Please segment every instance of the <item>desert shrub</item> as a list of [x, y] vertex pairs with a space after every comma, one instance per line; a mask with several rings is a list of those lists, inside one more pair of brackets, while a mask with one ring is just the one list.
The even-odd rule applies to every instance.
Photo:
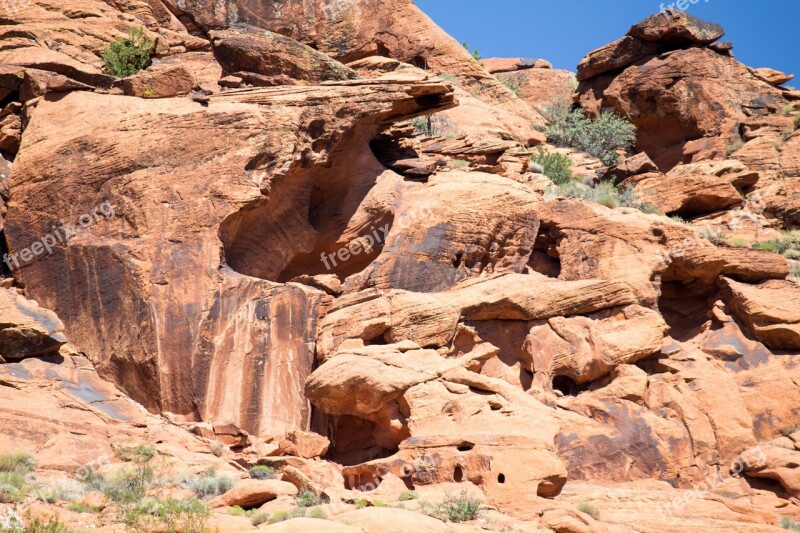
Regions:
[[597, 199], [597, 203], [611, 209], [616, 209], [619, 205], [617, 200], [612, 194], [606, 193], [602, 193], [604, 194], [599, 195]]
[[411, 124], [414, 128], [416, 133], [427, 137], [431, 137], [455, 135], [457, 131], [455, 124], [446, 117], [435, 114], [424, 117], [418, 117], [412, 120]]
[[699, 235], [715, 245], [721, 245], [726, 243], [729, 239], [729, 235], [721, 229], [711, 228], [705, 228], [699, 232]]
[[194, 491], [197, 498], [206, 499], [223, 494], [233, 488], [235, 482], [230, 478], [223, 475], [217, 476], [215, 471], [212, 469], [205, 472], [202, 477], [194, 478], [188, 480], [189, 488]]
[[571, 181], [573, 177], [570, 168], [572, 163], [567, 156], [553, 152], [548, 152], [539, 147], [536, 153], [531, 156], [531, 161], [541, 167], [543, 173], [556, 184], [563, 184]]
[[714, 492], [720, 496], [729, 499], [735, 499], [739, 496], [737, 494], [729, 491], [722, 490], [718, 490]]
[[0, 472], [9, 472], [26, 473], [31, 472], [35, 469], [36, 463], [34, 458], [29, 452], [11, 452], [13, 453], [1, 454], [0, 457]]
[[787, 530], [796, 532], [800, 532], [800, 522], [795, 522], [791, 517], [783, 516], [780, 522], [780, 527]]
[[353, 502], [353, 503], [356, 508], [357, 509], [361, 509], [367, 507], [369, 503], [366, 499], [358, 499]]
[[747, 240], [741, 237], [732, 237], [728, 242], [731, 246], [741, 248], [749, 246]]
[[738, 139], [730, 144], [727, 149], [727, 155], [729, 156], [740, 149], [745, 145], [744, 141], [740, 139]]
[[251, 515], [251, 524], [256, 527], [264, 523], [268, 522], [270, 517], [269, 513], [261, 512]]
[[481, 60], [482, 58], [480, 53], [477, 48], [475, 49], [470, 50], [470, 46], [467, 42], [463, 42], [462, 45], [465, 49], [466, 51], [470, 53], [475, 60]]
[[131, 28], [127, 36], [119, 39], [110, 44], [101, 55], [107, 73], [117, 78], [123, 78], [133, 75], [142, 70], [148, 65], [153, 54], [155, 45], [154, 41], [146, 36], [141, 28]]
[[449, 496], [443, 501], [434, 505], [427, 502], [420, 502], [420, 509], [427, 514], [442, 520], [449, 520], [453, 522], [461, 522], [473, 520], [478, 516], [481, 506], [480, 500], [475, 499], [469, 496], [467, 491], [463, 490], [458, 497]]
[[657, 206], [640, 201], [631, 187], [624, 185], [618, 189], [612, 182], [599, 182], [591, 185], [577, 180], [572, 180], [567, 182], [549, 187], [545, 191], [545, 199], [549, 200], [558, 197], [574, 198], [603, 205], [610, 208], [623, 207], [634, 208], [648, 214], [662, 214]]
[[509, 75], [499, 76], [500, 81], [513, 93], [518, 97], [522, 97], [522, 92], [520, 84], [520, 80], [518, 75], [510, 74]]
[[247, 511], [240, 506], [239, 505], [235, 505], [227, 509], [228, 514], [234, 516], [243, 516], [241, 517], [247, 516]]
[[133, 462], [139, 464], [149, 463], [156, 456], [156, 451], [154, 447], [146, 444], [139, 444], [137, 445], [117, 445], [113, 448], [115, 453], [122, 461], [129, 462]]
[[310, 511], [308, 515], [309, 518], [323, 519], [325, 518], [322, 509], [316, 508], [311, 510]]
[[586, 116], [585, 112], [580, 108], [572, 109], [568, 103], [564, 102], [549, 104], [542, 112], [548, 123], [545, 133], [549, 142], [561, 146], [568, 146], [589, 154], [599, 159], [606, 165], [614, 164], [618, 158], [617, 151], [630, 149], [636, 137], [636, 129], [634, 125], [611, 110], [605, 109], [593, 120]]
[[126, 466], [108, 474], [95, 473], [86, 480], [86, 486], [91, 490], [96, 490], [101, 492], [109, 499], [121, 505], [129, 505], [144, 497], [146, 490], [151, 486], [154, 477], [152, 469], [145, 465], [135, 468]]
[[58, 516], [54, 515], [43, 519], [38, 517], [33, 518], [29, 512], [26, 516], [27, 525], [19, 533], [73, 533], [73, 530], [71, 529], [65, 524], [61, 522]]
[[582, 503], [577, 506], [578, 511], [586, 514], [597, 520], [599, 516], [599, 511], [593, 506], [586, 503]]
[[94, 514], [102, 512], [104, 508], [103, 506], [99, 506], [87, 505], [81, 502], [70, 502], [64, 507], [68, 510], [78, 513], [92, 513]]
[[455, 159], [457, 160], [450, 161], [449, 165], [453, 168], [461, 169], [464, 168], [468, 168], [470, 165], [469, 161], [468, 161], [461, 159]]
[[398, 499], [401, 501], [408, 501], [418, 499], [419, 495], [414, 491], [401, 492]]
[[160, 500], [153, 498], [142, 498], [128, 510], [125, 517], [125, 525], [137, 531], [160, 531], [188, 533], [200, 533], [206, 531], [206, 524], [210, 515], [210, 511], [203, 503], [196, 499], [179, 500], [175, 499]]
[[296, 501], [299, 507], [304, 508], [312, 507], [326, 503], [325, 501], [313, 492], [307, 489], [303, 489], [296, 497]]
[[789, 264], [789, 278], [800, 282], [800, 262], [794, 261]]
[[759, 250], [763, 250], [778, 253], [782, 253], [787, 250], [780, 241], [765, 241], [754, 244], [754, 248]]
[[19, 472], [0, 472], [0, 503], [13, 503], [21, 501], [25, 495], [24, 487], [25, 479], [25, 475]]
[[248, 470], [251, 478], [262, 480], [271, 479], [275, 479], [275, 475], [274, 471], [271, 467], [264, 465], [257, 465]]
[[85, 486], [77, 481], [65, 478], [61, 480], [56, 481], [47, 487], [36, 487], [33, 492], [40, 500], [52, 503], [59, 501], [73, 502], [82, 500], [86, 492]]
[[300, 518], [305, 517], [306, 513], [306, 509], [300, 507], [290, 511], [281, 511], [277, 512], [269, 519], [269, 523], [272, 524], [288, 520], [295, 518]]

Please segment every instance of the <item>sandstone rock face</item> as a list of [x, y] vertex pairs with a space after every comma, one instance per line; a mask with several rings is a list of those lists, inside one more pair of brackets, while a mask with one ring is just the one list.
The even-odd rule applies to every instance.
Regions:
[[724, 278], [723, 283], [723, 294], [727, 304], [735, 314], [752, 333], [755, 337], [769, 347], [778, 350], [800, 350], [800, 291], [795, 283], [783, 281], [770, 281], [754, 286], [739, 283]]
[[[190, 0], [179, 3], [171, 2], [174, 8], [189, 16], [207, 31], [225, 29], [245, 24], [287, 36], [345, 64], [372, 56], [387, 57], [458, 80], [464, 91], [482, 104], [484, 114], [490, 112], [501, 119], [493, 125], [502, 124], [503, 136], [512, 137], [524, 144], [541, 144], [545, 139], [531, 126], [544, 124], [541, 117], [480, 65], [462, 45], [437, 26], [409, 0], [395, 0], [378, 2], [311, 0], [294, 0], [278, 3], [265, 3], [259, 0], [225, 0], [212, 5], [202, 0]], [[471, 116], [467, 114], [463, 119], [469, 124]]]
[[239, 77], [254, 85], [279, 85], [291, 80], [298, 80], [309, 83], [316, 83], [324, 81], [352, 79], [356, 77], [355, 73], [329, 57], [311, 48], [279, 34], [268, 31], [253, 29], [249, 30], [219, 30], [210, 33], [215, 56], [226, 72]]
[[[17, 191], [6, 230], [12, 254], [62, 224], [89, 224], [67, 243], [15, 272], [33, 294], [65, 320], [66, 330], [106, 375], [148, 407], [211, 421], [223, 416], [252, 433], [277, 433], [307, 427], [310, 414], [300, 388], [313, 364], [313, 341], [317, 316], [326, 294], [300, 285], [273, 284], [297, 254], [312, 250], [304, 238], [315, 230], [305, 214], [314, 200], [311, 168], [324, 165], [342, 137], [359, 136], [366, 142], [382, 125], [428, 109], [452, 105], [445, 86], [420, 82], [406, 85], [327, 86], [306, 104], [307, 92], [268, 91], [224, 94], [205, 107], [188, 100], [150, 100], [94, 95], [70, 95], [57, 102], [41, 102], [34, 111], [22, 143], [38, 146], [17, 158], [12, 186]], [[76, 165], [74, 187], [88, 191], [77, 203], [47, 186], [49, 173]], [[359, 202], [353, 185], [335, 178], [320, 181], [330, 198], [340, 194], [340, 206]], [[168, 117], [178, 122], [178, 130], [155, 130], [145, 137], [125, 125], [132, 120], [141, 125]], [[106, 159], [86, 167], [81, 151], [60, 152], [76, 143], [111, 151]], [[34, 211], [46, 204], [56, 218], [33, 222], [24, 215]], [[296, 215], [293, 233], [282, 240], [269, 224], [284, 224]], [[89, 132], [78, 119], [90, 110], [100, 118]], [[249, 229], [257, 219], [264, 229], [263, 249], [251, 246], [261, 238]], [[68, 282], [65, 274], [74, 268], [86, 273], [85, 283]], [[355, 114], [340, 115], [331, 105], [334, 97]], [[381, 173], [364, 170], [362, 188]], [[306, 124], [293, 135], [284, 133], [300, 119]], [[62, 135], [52, 139], [48, 130], [57, 122]], [[279, 108], [268, 105], [275, 97], [288, 104]], [[204, 154], [226, 152], [226, 156], [207, 159]], [[232, 270], [219, 262], [223, 253]], [[59, 165], [48, 163], [48, 157], [58, 157]], [[94, 179], [102, 179], [104, 186], [96, 189]], [[62, 290], [36, 290], [49, 285]], [[279, 352], [284, 363], [271, 360]], [[283, 200], [294, 196], [297, 206]], [[158, 179], [169, 172], [170, 182]], [[105, 216], [96, 216], [102, 203]], [[319, 98], [326, 90], [332, 99]], [[363, 105], [350, 107], [360, 97]]]
[[666, 171], [681, 163], [724, 157], [730, 146], [739, 140], [739, 125], [749, 117], [776, 114], [787, 105], [782, 93], [739, 62], [704, 46], [722, 36], [722, 29], [717, 25], [705, 23], [685, 13], [667, 10], [633, 26], [627, 36], [589, 54], [579, 66], [578, 77], [581, 83], [578, 89], [578, 100], [582, 106], [594, 115], [602, 107], [611, 107], [637, 126], [637, 150], [646, 152], [662, 171]]
[[260, 506], [268, 501], [273, 500], [278, 497], [287, 495], [290, 496], [298, 493], [298, 489], [292, 484], [287, 482], [276, 480], [242, 480], [235, 487], [208, 503], [212, 507], [228, 507], [236, 505], [248, 509]]
[[[9, 277], [0, 282], [0, 453], [31, 450], [38, 464], [34, 482], [113, 472], [127, 444], [153, 446], [154, 471], [205, 478], [213, 468], [236, 484], [208, 502], [208, 527], [220, 531], [687, 531], [777, 532], [783, 515], [800, 519], [800, 315], [795, 261], [748, 244], [779, 239], [797, 220], [800, 136], [792, 118], [800, 93], [778, 87], [788, 76], [734, 62], [721, 28], [670, 9], [632, 27], [622, 39], [587, 55], [577, 76], [583, 81], [574, 95], [572, 73], [553, 69], [545, 60], [495, 59], [478, 62], [408, 1], [32, 0], [28, 9], [0, 15], [0, 226]], [[569, 148], [551, 148], [574, 161], [573, 172], [596, 186], [602, 180], [632, 188], [638, 207], [611, 207], [554, 193], [551, 181], [532, 164], [530, 146], [545, 142], [540, 113], [551, 101], [575, 101], [594, 114], [605, 105], [633, 119], [638, 128], [636, 152], [610, 168]], [[121, 81], [104, 74], [99, 54], [132, 27], [144, 27], [157, 46], [147, 69]], [[105, 505], [103, 513], [77, 513], [63, 502], [31, 497], [21, 503], [43, 517], [56, 510], [76, 529], [117, 530], [123, 511], [98, 491], [79, 497], [86, 505]], [[305, 516], [254, 527], [248, 517], [229, 515], [229, 505], [292, 515], [310, 491], [324, 502]], [[195, 495], [184, 481], [155, 482], [147, 497], [185, 499]], [[482, 505], [475, 521], [445, 522], [447, 503]], [[0, 524], [12, 506], [0, 503]]]
[[51, 311], [42, 308], [34, 301], [28, 300], [19, 294], [9, 289], [0, 289], [0, 359], [13, 360], [35, 356], [39, 356], [58, 351], [67, 341], [63, 333], [64, 326], [60, 319]]

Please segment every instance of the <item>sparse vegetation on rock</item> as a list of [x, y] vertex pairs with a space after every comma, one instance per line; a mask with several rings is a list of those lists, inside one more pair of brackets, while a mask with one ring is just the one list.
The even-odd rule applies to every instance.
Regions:
[[592, 119], [588, 117], [583, 109], [573, 108], [567, 103], [558, 102], [550, 105], [546, 108], [543, 114], [548, 123], [546, 133], [549, 142], [559, 146], [571, 147], [597, 157], [606, 165], [610, 165], [618, 161], [618, 151], [629, 150], [636, 138], [636, 128], [632, 123], [619, 116], [613, 111], [606, 109], [601, 110], [596, 118]]
[[117, 78], [123, 78], [133, 75], [147, 67], [154, 52], [155, 42], [147, 36], [141, 28], [131, 28], [126, 37], [122, 37], [107, 47], [101, 56], [107, 73]]

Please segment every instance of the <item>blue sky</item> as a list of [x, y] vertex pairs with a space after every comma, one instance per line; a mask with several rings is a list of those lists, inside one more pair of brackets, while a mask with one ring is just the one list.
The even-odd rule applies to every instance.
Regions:
[[[439, 25], [461, 42], [466, 41], [484, 57], [539, 57], [552, 61], [555, 67], [573, 70], [586, 53], [624, 35], [633, 24], [660, 10], [661, 0], [415, 0], [416, 4]], [[734, 54], [738, 60], [752, 67], [770, 67], [799, 76], [788, 85], [800, 87], [800, 0], [700, 0], [695, 4], [689, 4], [687, 11], [702, 19], [721, 24], [726, 31], [724, 39], [734, 42]]]

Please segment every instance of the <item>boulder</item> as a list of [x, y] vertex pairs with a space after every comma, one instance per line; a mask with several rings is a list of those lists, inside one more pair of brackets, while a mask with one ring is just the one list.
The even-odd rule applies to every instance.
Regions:
[[794, 79], [794, 75], [788, 75], [775, 69], [767, 68], [751, 68], [750, 71], [759, 79], [773, 86], [780, 86]]
[[490, 73], [493, 74], [526, 70], [535, 68], [546, 69], [552, 68], [552, 64], [546, 60], [531, 58], [482, 58], [479, 63]]
[[259, 86], [292, 83], [318, 83], [324, 81], [344, 80], [357, 78], [355, 72], [320, 52], [280, 34], [258, 29], [236, 28], [238, 29], [218, 30], [210, 32], [215, 57], [227, 74], [234, 75], [253, 85]]
[[733, 314], [740, 320], [754, 337], [772, 349], [781, 350], [800, 350], [800, 287], [793, 282], [777, 280], [767, 281], [754, 286], [723, 278], [721, 282], [723, 299]]
[[301, 431], [293, 431], [287, 433], [279, 442], [279, 449], [281, 454], [307, 458], [323, 457], [326, 454], [330, 445], [329, 439], [319, 434]]
[[662, 171], [667, 171], [678, 164], [707, 159], [725, 158], [740, 137], [739, 126], [750, 117], [779, 114], [786, 105], [782, 92], [759, 79], [743, 64], [705, 48], [693, 47], [642, 57], [635, 64], [621, 70], [584, 78], [578, 89], [578, 102], [593, 116], [602, 108], [611, 108], [637, 126], [637, 150], [645, 152]]
[[195, 78], [188, 69], [180, 65], [171, 66], [167, 65], [159, 65], [147, 69], [133, 76], [121, 80], [122, 89], [126, 95], [142, 98], [166, 98], [170, 97], [188, 95], [197, 84]]
[[12, 289], [0, 288], [0, 356], [6, 360], [16, 360], [28, 357], [37, 356], [58, 352], [59, 348], [66, 343], [67, 339], [64, 335], [64, 325], [55, 313], [39, 306], [36, 301], [28, 300]]
[[675, 175], [670, 173], [666, 175], [654, 175], [637, 182], [634, 189], [637, 195], [641, 200], [657, 206], [664, 213], [670, 215], [675, 214], [689, 218], [704, 214], [723, 211], [743, 203], [743, 197], [732, 184], [730, 178], [722, 177], [706, 174]]
[[577, 68], [577, 81], [583, 81], [596, 76], [624, 68], [644, 58], [652, 57], [659, 50], [658, 46], [654, 43], [629, 36], [625, 36], [591, 52], [580, 62]]
[[298, 493], [298, 489], [292, 484], [284, 481], [274, 480], [266, 480], [246, 479], [238, 482], [234, 487], [223, 494], [208, 501], [211, 508], [238, 506], [248, 509], [260, 506], [267, 502], [275, 499], [281, 496], [291, 496]]
[[666, 9], [636, 24], [629, 30], [628, 35], [645, 41], [662, 43], [671, 46], [706, 45], [718, 40], [724, 35], [724, 30], [720, 25], [704, 21], [684, 11], [672, 9]]

